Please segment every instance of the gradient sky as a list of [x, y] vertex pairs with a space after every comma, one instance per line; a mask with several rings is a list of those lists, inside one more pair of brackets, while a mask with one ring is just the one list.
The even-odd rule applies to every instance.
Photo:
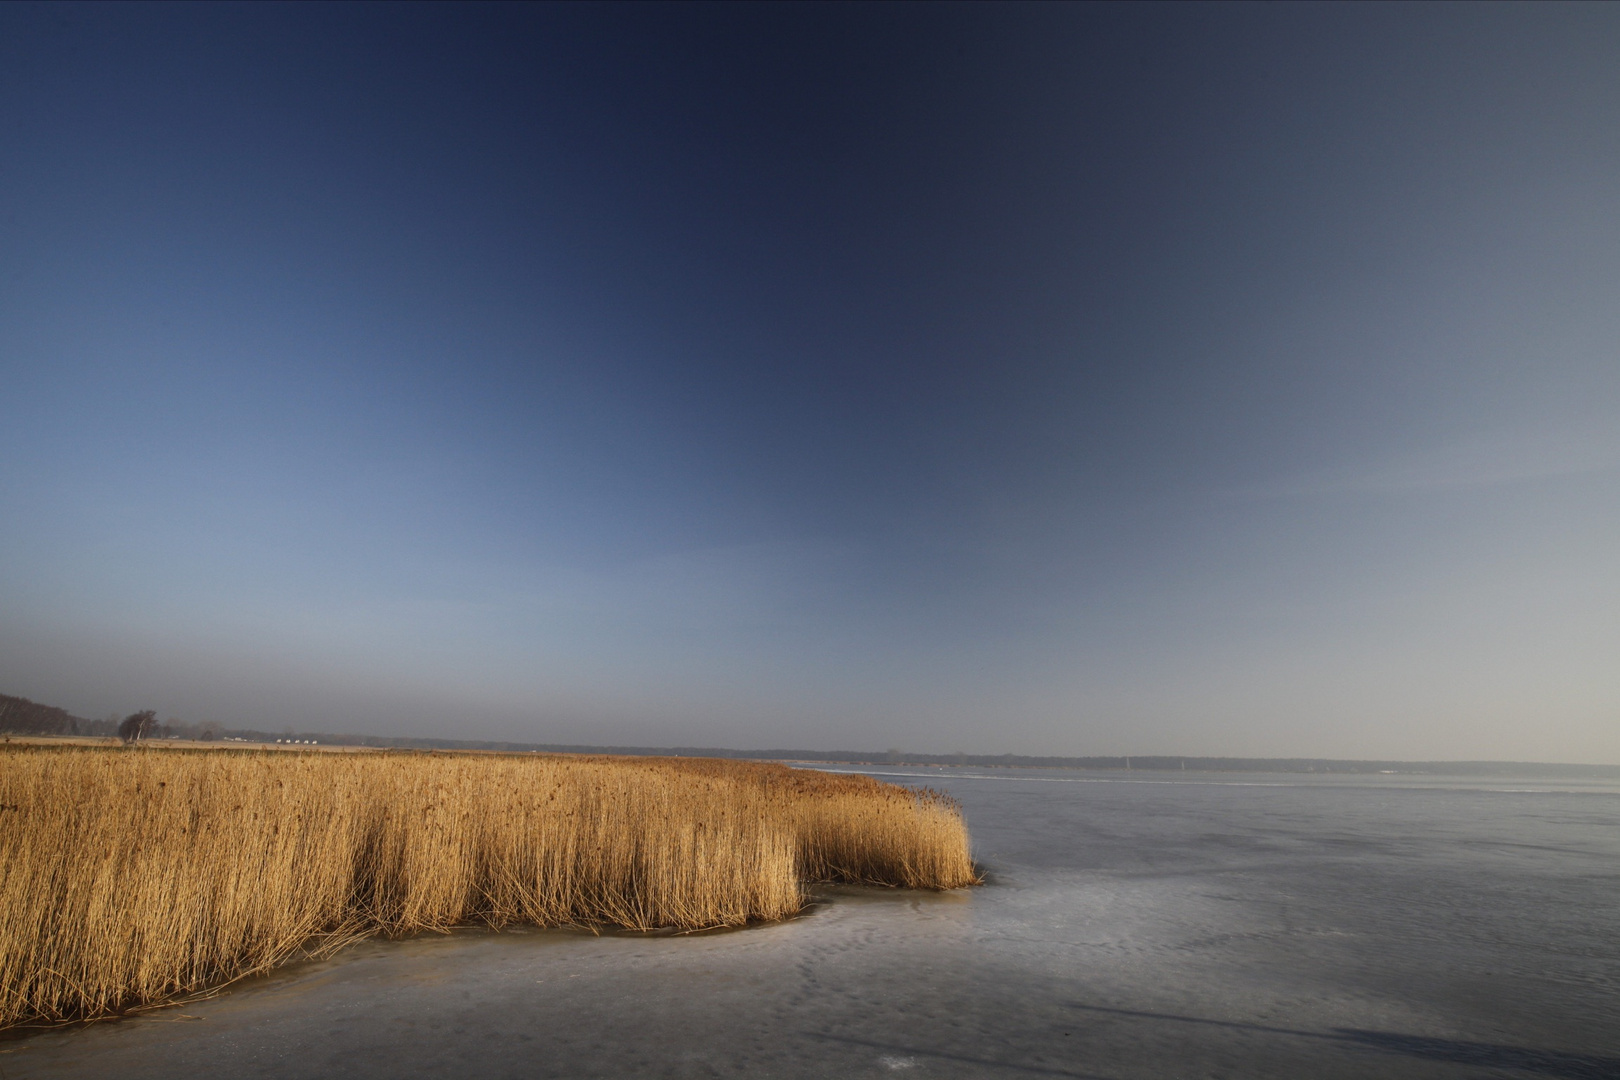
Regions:
[[1038, 753], [1488, 758], [1620, 762], [1620, 7], [1592, 6], [159, 7], [0, 6], [0, 688], [93, 716], [138, 709], [238, 726], [569, 742]]

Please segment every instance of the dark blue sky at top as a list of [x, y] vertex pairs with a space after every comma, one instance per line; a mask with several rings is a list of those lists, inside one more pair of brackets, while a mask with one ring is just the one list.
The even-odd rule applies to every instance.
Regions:
[[139, 707], [242, 724], [574, 741], [1027, 751], [1495, 756], [1620, 760], [1620, 545], [1620, 17], [1607, 7], [894, 6], [332, 7], [12, 6], [0, 13], [0, 672], [1, 688], [96, 714]]

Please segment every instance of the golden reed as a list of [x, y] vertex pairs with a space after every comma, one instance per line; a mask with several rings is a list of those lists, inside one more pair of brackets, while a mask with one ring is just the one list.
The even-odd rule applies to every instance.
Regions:
[[20, 747], [0, 749], [0, 1025], [97, 1017], [199, 991], [373, 934], [399, 935], [466, 924], [698, 929], [780, 919], [802, 909], [805, 881], [838, 881], [942, 889], [977, 883], [964, 822], [953, 800], [857, 776], [828, 774], [763, 763], [670, 758]]

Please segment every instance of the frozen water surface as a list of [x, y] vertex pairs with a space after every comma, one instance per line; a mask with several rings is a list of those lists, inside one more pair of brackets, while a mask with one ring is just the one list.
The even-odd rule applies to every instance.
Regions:
[[946, 789], [963, 800], [989, 885], [949, 896], [834, 888], [801, 920], [751, 930], [686, 937], [600, 936], [568, 932], [484, 933], [361, 945], [328, 962], [297, 966], [210, 1000], [129, 1020], [15, 1038], [0, 1046], [0, 1077], [439, 1077], [1313, 1077], [1620, 1078], [1620, 785], [1430, 778], [1141, 774], [892, 768], [874, 773]]

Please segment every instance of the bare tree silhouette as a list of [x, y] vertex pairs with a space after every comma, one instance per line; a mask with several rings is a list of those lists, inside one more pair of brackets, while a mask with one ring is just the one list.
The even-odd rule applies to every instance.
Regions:
[[140, 712], [134, 713], [125, 718], [118, 727], [118, 735], [126, 745], [133, 745], [146, 735], [148, 728], [155, 722], [155, 710], [147, 710]]

